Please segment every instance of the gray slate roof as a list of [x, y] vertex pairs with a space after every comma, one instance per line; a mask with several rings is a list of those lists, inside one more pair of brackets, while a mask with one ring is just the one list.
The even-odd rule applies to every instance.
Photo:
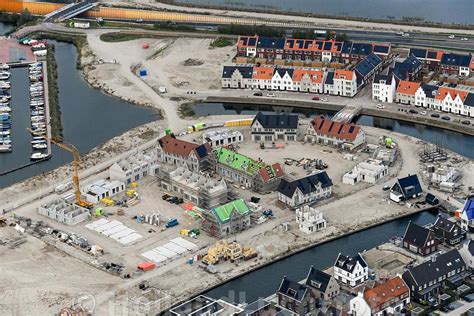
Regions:
[[436, 280], [440, 277], [446, 275], [450, 272], [459, 268], [465, 267], [466, 265], [462, 258], [457, 249], [454, 249], [446, 253], [440, 255], [435, 258], [435, 261], [430, 260], [411, 268], [404, 272], [402, 276], [404, 280], [408, 285], [412, 285], [412, 284], [420, 286], [426, 284], [427, 284], [431, 281]]
[[308, 273], [306, 280], [306, 285], [310, 287], [314, 288], [324, 293], [326, 290], [330, 281], [331, 277], [332, 276], [328, 274], [313, 267], [311, 267]]
[[298, 187], [303, 194], [308, 194], [312, 192], [316, 191], [315, 186], [321, 183], [321, 187], [325, 188], [333, 185], [331, 180], [325, 171], [315, 174], [296, 180], [290, 182], [284, 179], [282, 179], [279, 186], [277, 191], [288, 197], [292, 197]]
[[297, 129], [298, 125], [298, 115], [282, 114], [265, 114], [258, 112], [253, 121], [257, 121], [261, 124], [263, 128], [269, 128], [290, 129]]
[[366, 262], [360, 254], [359, 253], [354, 257], [347, 256], [340, 254], [339, 255], [336, 260], [334, 266], [336, 266], [348, 272], [352, 272], [356, 266], [357, 262], [359, 262], [363, 268], [367, 267], [367, 263]]
[[307, 287], [295, 281], [291, 280], [286, 277], [284, 277], [282, 281], [278, 290], [279, 293], [283, 294], [299, 301], [301, 301], [304, 297], [306, 290], [307, 292]]

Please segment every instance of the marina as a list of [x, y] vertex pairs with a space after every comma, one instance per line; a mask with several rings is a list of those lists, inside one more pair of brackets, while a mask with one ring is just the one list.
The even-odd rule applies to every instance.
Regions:
[[[45, 62], [35, 62], [33, 63], [15, 63], [10, 66], [6, 63], [0, 64], [0, 153], [11, 153], [13, 143], [11, 137], [12, 122], [11, 95], [11, 81], [10, 83], [11, 74], [10, 70], [13, 68], [28, 68], [29, 87], [30, 109], [30, 130], [32, 137], [30, 160], [34, 162], [43, 161], [51, 155], [49, 138], [50, 136], [50, 129], [48, 119], [48, 111], [47, 88], [47, 82], [44, 78], [45, 66]], [[39, 137], [42, 139], [34, 139]], [[24, 165], [19, 168], [24, 168]]]
[[50, 125], [48, 121], [48, 100], [46, 96], [46, 89], [45, 78], [48, 78], [44, 74], [46, 68], [43, 62], [29, 64], [30, 96], [30, 104], [31, 126], [30, 130], [32, 138], [31, 143], [32, 150], [30, 158], [31, 161], [42, 161], [51, 155], [50, 148], [51, 144], [49, 140], [51, 136], [50, 131]]
[[11, 108], [11, 103], [10, 105], [11, 97], [10, 90], [11, 86], [9, 81], [11, 74], [9, 71], [10, 67], [6, 64], [0, 64], [0, 153], [8, 153], [12, 151], [11, 138], [11, 114], [10, 116]]
[[[80, 72], [76, 68], [76, 48], [71, 44], [49, 40], [48, 44], [55, 45], [55, 58], [58, 70], [59, 103], [61, 104], [61, 116], [64, 132], [64, 137], [67, 141], [76, 145], [81, 153], [85, 153], [109, 139], [121, 134], [125, 131], [154, 120], [156, 112], [152, 109], [136, 106], [104, 94], [88, 85], [83, 79]], [[14, 183], [48, 171], [70, 162], [72, 158], [57, 147], [50, 147], [51, 156], [38, 161], [30, 161], [33, 139], [27, 128], [31, 128], [31, 105], [45, 105], [45, 112], [48, 122], [50, 121], [49, 112], [46, 108], [46, 101], [31, 101], [29, 91], [30, 83], [40, 81], [40, 77], [30, 78], [28, 64], [24, 63], [22, 67], [16, 67], [10, 63], [11, 78], [7, 81], [11, 86], [11, 116], [14, 121], [11, 131], [4, 133], [0, 130], [0, 137], [11, 133], [12, 147], [12, 152], [8, 154], [0, 154], [0, 187], [4, 187]], [[47, 81], [47, 68], [44, 66], [44, 81]], [[9, 61], [8, 53], [3, 60]], [[45, 87], [50, 86], [47, 82], [43, 82]], [[2, 63], [2, 57], [0, 53], [0, 63]], [[83, 125], [79, 122], [89, 122]], [[46, 87], [43, 92], [48, 93]], [[103, 124], [106, 120], [109, 124]], [[21, 47], [30, 48], [22, 45]]]

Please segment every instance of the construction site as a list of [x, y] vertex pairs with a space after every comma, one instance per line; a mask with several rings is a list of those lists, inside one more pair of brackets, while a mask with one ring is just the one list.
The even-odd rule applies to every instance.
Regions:
[[[73, 158], [73, 163], [58, 171], [40, 175], [52, 188], [32, 181], [2, 190], [0, 226], [0, 261], [3, 269], [0, 278], [0, 309], [8, 314], [66, 315], [105, 314], [143, 315], [159, 313], [212, 287], [306, 248], [385, 222], [439, 207], [425, 202], [427, 192], [437, 197], [447, 212], [460, 209], [466, 197], [474, 192], [474, 168], [472, 160], [449, 151], [442, 143], [431, 144], [391, 131], [322, 119], [329, 126], [326, 135], [306, 137], [318, 118], [293, 115], [288, 121], [296, 121], [294, 128], [284, 127], [293, 138], [278, 138], [279, 128], [256, 140], [262, 126], [255, 126], [256, 114], [223, 115], [186, 119], [178, 115], [178, 106], [187, 101], [206, 96], [219, 87], [220, 66], [232, 59], [233, 47], [211, 48], [212, 41], [206, 38], [146, 39], [112, 43], [101, 41], [104, 30], [96, 29], [86, 34], [88, 47], [93, 53], [83, 55], [85, 77], [89, 83], [121, 98], [163, 109], [165, 119], [142, 132], [151, 135], [147, 142], [139, 141], [141, 134], [136, 133], [102, 144], [101, 150], [82, 156], [74, 144], [48, 138], [52, 145]], [[389, 278], [417, 259], [386, 244], [363, 254], [381, 279]], [[422, 190], [399, 201], [391, 199], [392, 190], [403, 178], [419, 174]], [[336, 125], [339, 132], [343, 130], [349, 124], [349, 131], [362, 130], [363, 141], [355, 143], [328, 132]], [[102, 7], [87, 14], [97, 18], [101, 12], [113, 15], [116, 9]], [[62, 6], [50, 4], [47, 10], [58, 9]], [[32, 6], [47, 11], [41, 4]]]
[[[391, 150], [380, 137], [377, 129], [365, 128], [368, 146], [350, 154], [330, 146], [300, 142], [286, 142], [274, 147], [266, 145], [263, 150], [259, 143], [251, 141], [248, 126], [232, 127], [243, 135], [243, 141], [232, 145], [233, 150], [268, 164], [283, 161], [285, 177], [290, 180], [304, 177], [321, 168], [330, 175], [333, 181], [333, 192], [330, 198], [317, 202], [316, 208], [328, 223], [325, 228], [309, 234], [298, 227], [296, 215], [279, 202], [276, 192], [261, 193], [232, 181], [212, 170], [193, 172], [183, 166], [171, 171], [156, 155], [156, 144], [139, 152], [135, 151], [102, 173], [83, 180], [73, 172], [72, 180], [56, 187], [56, 193], [24, 206], [12, 213], [4, 215], [6, 226], [0, 231], [12, 231], [2, 239], [5, 254], [31, 246], [30, 239], [34, 240], [83, 262], [90, 275], [103, 275], [104, 279], [110, 280], [107, 293], [121, 293], [114, 302], [123, 309], [160, 310], [171, 306], [173, 302], [185, 299], [197, 291], [249, 270], [259, 265], [301, 248], [367, 225], [419, 210], [406, 205], [391, 204], [382, 187], [395, 181], [395, 177], [413, 172], [423, 166], [424, 147], [409, 137], [391, 133], [391, 146], [397, 148], [397, 158], [389, 165], [387, 176], [375, 183], [363, 182], [352, 185], [343, 183], [344, 175], [360, 163], [378, 154], [380, 150]], [[443, 150], [451, 163], [457, 162], [456, 167], [465, 174], [470, 172], [463, 158]], [[201, 143], [203, 130], [182, 136], [183, 141]], [[43, 307], [45, 312], [74, 307], [65, 301]], [[95, 293], [101, 299], [93, 309], [99, 311], [107, 306], [111, 296]], [[350, 202], [357, 214], [348, 218], [343, 205]], [[174, 285], [184, 279], [195, 280], [177, 289]], [[79, 156], [74, 165], [79, 167], [82, 160]], [[470, 181], [464, 176], [460, 181]], [[372, 201], [368, 206], [367, 198]]]

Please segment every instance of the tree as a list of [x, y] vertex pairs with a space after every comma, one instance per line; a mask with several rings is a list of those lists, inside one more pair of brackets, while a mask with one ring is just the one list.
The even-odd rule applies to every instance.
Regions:
[[34, 20], [34, 18], [32, 14], [31, 14], [27, 8], [23, 9], [17, 22], [17, 26], [21, 26], [22, 25], [33, 20]]

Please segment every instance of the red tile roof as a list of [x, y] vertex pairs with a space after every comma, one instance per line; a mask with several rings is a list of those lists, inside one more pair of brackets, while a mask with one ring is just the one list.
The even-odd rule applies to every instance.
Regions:
[[267, 168], [270, 166], [268, 166], [264, 167], [259, 170], [259, 174], [260, 174], [264, 182], [268, 182], [270, 180], [274, 178], [281, 178], [283, 175], [283, 171], [281, 165], [278, 163], [274, 163], [271, 167], [272, 170], [274, 174], [271, 176]]
[[345, 70], [337, 69], [335, 72], [334, 79], [342, 79], [342, 77], [346, 77], [343, 79], [348, 80], [353, 80], [354, 72], [349, 70]]
[[293, 75], [292, 79], [294, 82], [298, 82], [302, 79], [305, 74], [309, 75], [312, 82], [315, 83], [322, 83], [322, 81], [324, 73], [325, 72], [321, 71], [310, 69], [295, 68], [293, 72]]
[[269, 80], [273, 77], [274, 69], [273, 67], [255, 67], [254, 66], [253, 71], [252, 79], [258, 79]]
[[400, 82], [396, 92], [399, 93], [411, 95], [415, 95], [416, 91], [417, 91], [421, 84], [419, 82], [401, 81]]
[[409, 293], [409, 289], [403, 280], [399, 276], [392, 279], [371, 289], [366, 290], [364, 293], [364, 299], [372, 309], [376, 309], [386, 303], [402, 295]]
[[323, 116], [319, 116], [314, 119], [311, 123], [316, 133], [318, 134], [340, 138], [347, 141], [354, 141], [359, 133], [360, 131], [360, 127], [354, 124], [350, 123], [344, 123], [333, 121], [329, 119], [325, 119]]
[[440, 87], [437, 92], [435, 99], [440, 100], [444, 100], [447, 95], [450, 94], [450, 95], [453, 100], [457, 97], [455, 96], [459, 96], [462, 102], [464, 103], [464, 101], [469, 93], [470, 92], [464, 91], [463, 91], [451, 88], [444, 87]]
[[173, 135], [167, 135], [159, 139], [159, 144], [164, 152], [177, 155], [179, 156], [186, 157], [195, 149], [200, 145], [193, 143], [178, 139]]

